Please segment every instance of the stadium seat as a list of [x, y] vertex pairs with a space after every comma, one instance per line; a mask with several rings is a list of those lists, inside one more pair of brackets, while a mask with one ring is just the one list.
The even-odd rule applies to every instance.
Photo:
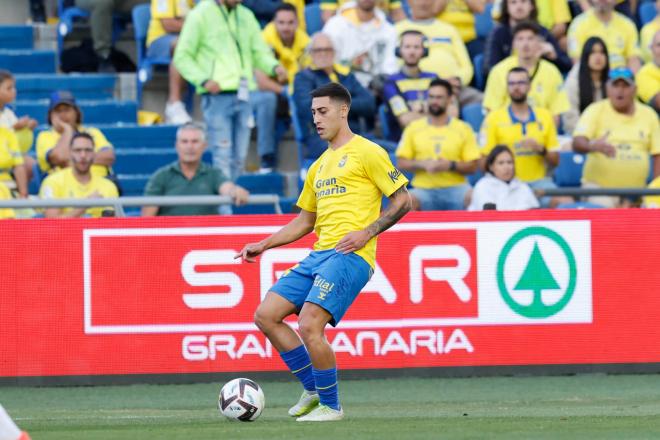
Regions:
[[387, 104], [384, 103], [379, 106], [378, 111], [378, 115], [379, 121], [381, 128], [382, 134], [385, 139], [391, 139], [392, 134], [392, 130], [388, 122], [388, 113], [389, 109]]
[[570, 203], [561, 203], [556, 206], [557, 209], [602, 209], [605, 207], [597, 203], [584, 202], [574, 202]]
[[[89, 17], [89, 12], [78, 7], [72, 6], [73, 2], [68, 2], [65, 0], [57, 0], [57, 10], [59, 21], [57, 28], [57, 41], [58, 53], [62, 52], [64, 44], [64, 38], [73, 30], [74, 22], [81, 19], [85, 19]], [[118, 36], [123, 30], [123, 21], [120, 16], [115, 14], [113, 17], [113, 42], [117, 40]]]
[[492, 3], [487, 3], [484, 11], [480, 14], [475, 14], [475, 27], [478, 38], [487, 38], [489, 34], [493, 27], [493, 21], [491, 13], [493, 7]]
[[0, 50], [0, 65], [4, 69], [8, 70], [15, 74], [28, 73], [43, 73], [50, 74], [56, 72], [56, 59], [54, 51], [46, 50]]
[[642, 26], [653, 20], [657, 14], [655, 2], [645, 2], [639, 5], [639, 18]]
[[312, 3], [305, 6], [305, 18], [307, 30], [307, 34], [311, 35], [322, 30], [323, 24], [321, 10], [319, 3]]
[[14, 25], [4, 25], [0, 27], [0, 49], [13, 50], [29, 50], [33, 49], [33, 30], [32, 26]]
[[[283, 198], [280, 201], [280, 207], [283, 213], [290, 213], [297, 198], [284, 198], [285, 178], [281, 173], [269, 173], [267, 174], [248, 174], [240, 176], [235, 183], [245, 188], [253, 194], [275, 194]], [[239, 207], [232, 207], [233, 214], [272, 214], [276, 212], [274, 205], [247, 205]]]
[[475, 87], [480, 90], [484, 90], [485, 84], [484, 67], [483, 69], [484, 59], [484, 54], [479, 54], [474, 57], [473, 61], [474, 71], [474, 79]]
[[48, 99], [54, 90], [70, 90], [76, 98], [80, 100], [90, 100], [113, 99], [116, 78], [114, 75], [100, 74], [51, 74], [47, 75], [41, 74], [20, 74], [16, 76], [16, 84], [19, 100], [33, 100]]
[[584, 166], [585, 156], [581, 154], [568, 151], [563, 151], [559, 153], [559, 163], [554, 172], [554, 182], [561, 187], [579, 187], [581, 184], [582, 171]]
[[107, 126], [99, 125], [98, 127], [112, 144], [116, 148], [169, 149], [174, 152], [177, 127], [172, 125], [140, 126], [135, 125], [125, 126]]
[[[106, 100], [98, 101], [89, 101], [81, 100], [77, 102], [83, 113], [83, 123], [88, 124], [98, 124], [137, 123], [137, 104], [133, 101], [110, 101]], [[14, 106], [17, 114], [24, 115], [28, 115], [37, 120], [39, 124], [43, 124], [47, 123], [47, 117], [49, 100], [37, 100], [35, 101], [17, 101]]]
[[473, 186], [484, 176], [484, 172], [479, 169], [478, 170], [471, 174], [467, 175], [467, 178], [470, 185]]
[[478, 133], [484, 118], [483, 108], [482, 108], [481, 104], [471, 104], [464, 106], [461, 110], [461, 119], [470, 125], [475, 133]]

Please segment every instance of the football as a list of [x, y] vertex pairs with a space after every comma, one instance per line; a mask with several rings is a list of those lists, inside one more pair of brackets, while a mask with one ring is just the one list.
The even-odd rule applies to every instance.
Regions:
[[265, 396], [260, 386], [255, 382], [249, 379], [243, 378], [237, 378], [226, 383], [221, 390], [218, 399], [218, 408], [221, 414], [231, 420], [236, 420], [244, 422], [254, 421], [259, 417], [262, 412], [265, 405]]

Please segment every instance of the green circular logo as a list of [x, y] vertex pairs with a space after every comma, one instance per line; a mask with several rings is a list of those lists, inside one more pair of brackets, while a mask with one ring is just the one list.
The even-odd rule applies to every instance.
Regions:
[[[497, 263], [497, 280], [499, 291], [507, 305], [516, 313], [529, 318], [544, 318], [556, 314], [568, 304], [575, 290], [577, 269], [574, 255], [567, 242], [556, 232], [544, 227], [529, 227], [518, 232], [511, 237], [504, 246]], [[504, 271], [506, 262], [513, 248], [522, 240], [534, 236], [544, 237], [554, 242], [561, 249], [568, 263], [569, 278], [567, 286], [559, 301], [551, 305], [545, 305], [542, 300], [542, 290], [555, 290], [560, 288], [552, 273], [545, 262], [538, 246], [538, 242], [535, 242], [533, 250], [519, 280], [513, 288], [513, 290], [533, 291], [533, 299], [530, 305], [521, 304], [514, 299], [505, 282]]]

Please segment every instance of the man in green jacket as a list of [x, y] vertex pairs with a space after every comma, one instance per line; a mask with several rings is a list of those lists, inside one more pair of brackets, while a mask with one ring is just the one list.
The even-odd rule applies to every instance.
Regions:
[[259, 24], [252, 12], [240, 4], [242, 0], [202, 0], [188, 15], [182, 29], [174, 56], [174, 62], [178, 70], [185, 79], [196, 86], [197, 92], [202, 95], [201, 103], [214, 163], [230, 180], [235, 180], [243, 171], [248, 148], [253, 117], [249, 99], [250, 91], [257, 90], [252, 69], [258, 69], [270, 76], [277, 76], [279, 80], [285, 81], [287, 77], [286, 71], [278, 62], [263, 40]]

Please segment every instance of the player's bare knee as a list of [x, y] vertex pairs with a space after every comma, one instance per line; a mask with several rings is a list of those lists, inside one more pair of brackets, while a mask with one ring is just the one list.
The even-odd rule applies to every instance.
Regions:
[[262, 303], [256, 310], [254, 314], [254, 322], [257, 327], [261, 330], [265, 332], [276, 324], [276, 320], [272, 312], [265, 307]]
[[306, 344], [314, 341], [318, 339], [323, 337], [323, 330], [325, 326], [320, 324], [320, 322], [311, 314], [304, 314], [306, 315], [301, 315], [298, 322], [300, 334], [303, 340]]

